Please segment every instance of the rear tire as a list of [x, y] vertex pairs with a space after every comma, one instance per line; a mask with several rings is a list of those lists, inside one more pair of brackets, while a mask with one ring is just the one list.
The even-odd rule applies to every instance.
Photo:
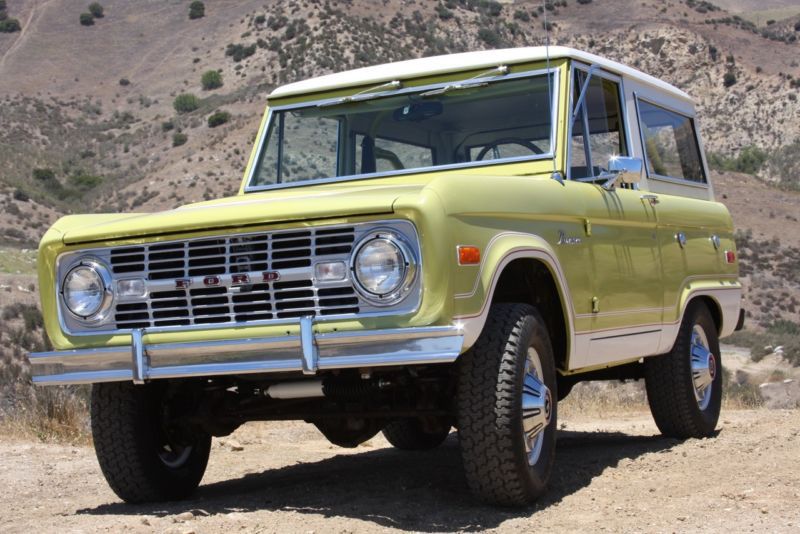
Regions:
[[418, 418], [405, 418], [393, 421], [386, 425], [382, 432], [387, 441], [396, 448], [403, 450], [414, 451], [429, 450], [437, 447], [444, 442], [449, 434], [451, 428], [449, 424], [444, 422], [439, 422], [431, 428], [426, 428], [423, 421]]
[[503, 505], [524, 505], [533, 501], [545, 492], [554, 461], [557, 418], [557, 392], [555, 367], [551, 344], [545, 324], [535, 308], [525, 304], [500, 303], [492, 306], [483, 331], [475, 345], [460, 359], [457, 407], [459, 437], [466, 477], [473, 494], [484, 502]]
[[686, 309], [675, 344], [670, 353], [645, 359], [645, 380], [649, 405], [656, 424], [663, 435], [680, 439], [709, 437], [713, 435], [720, 413], [722, 393], [722, 371], [717, 328], [706, 305], [700, 301], [692, 301]]
[[110, 487], [120, 498], [129, 503], [153, 502], [185, 499], [197, 489], [206, 468], [211, 446], [211, 435], [199, 430], [180, 432], [180, 436], [171, 428], [164, 428], [167, 384], [136, 385], [121, 382], [115, 383], [95, 384], [92, 389], [91, 404], [91, 425], [96, 455], [102, 471]]

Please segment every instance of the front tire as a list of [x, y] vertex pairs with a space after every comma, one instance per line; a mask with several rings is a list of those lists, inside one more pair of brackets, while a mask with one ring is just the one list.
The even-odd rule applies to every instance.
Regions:
[[168, 402], [168, 384], [135, 385], [123, 382], [96, 384], [92, 387], [91, 410], [91, 423], [95, 452], [102, 471], [111, 488], [120, 498], [129, 503], [153, 502], [185, 499], [196, 490], [205, 471], [210, 452], [211, 436], [198, 429], [178, 431], [170, 425], [166, 417]]
[[486, 503], [505, 505], [524, 505], [533, 501], [545, 492], [554, 461], [557, 418], [557, 406], [553, 399], [557, 397], [555, 366], [550, 339], [544, 322], [534, 307], [524, 304], [493, 304], [481, 336], [472, 348], [460, 358], [457, 406], [459, 438], [467, 481], [474, 495]]
[[713, 435], [720, 413], [722, 394], [722, 369], [717, 328], [706, 305], [700, 301], [694, 301], [687, 307], [674, 347], [670, 353], [645, 359], [645, 380], [649, 405], [656, 424], [663, 435], [680, 439], [709, 437]]

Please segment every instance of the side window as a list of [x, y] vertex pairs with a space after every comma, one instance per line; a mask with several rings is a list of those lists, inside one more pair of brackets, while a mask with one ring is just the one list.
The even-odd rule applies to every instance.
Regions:
[[665, 109], [640, 99], [638, 103], [647, 161], [648, 173], [668, 177], [683, 179], [702, 183], [706, 182], [699, 151], [694, 123], [690, 118]]
[[[599, 175], [606, 170], [608, 162], [612, 157], [617, 155], [628, 156], [619, 87], [616, 82], [601, 77], [595, 74], [590, 78], [587, 91], [572, 128], [570, 174], [572, 179], [588, 178]], [[575, 79], [573, 97], [573, 101], [576, 105], [585, 82], [587, 74], [580, 70], [575, 70]]]

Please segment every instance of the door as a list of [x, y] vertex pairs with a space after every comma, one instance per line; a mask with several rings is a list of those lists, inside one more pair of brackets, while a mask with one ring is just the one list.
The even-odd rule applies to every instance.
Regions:
[[591, 269], [592, 287], [592, 312], [576, 318], [576, 344], [582, 348], [583, 359], [577, 367], [600, 365], [655, 354], [659, 347], [663, 310], [662, 274], [657, 229], [656, 207], [635, 187], [619, 186], [609, 191], [601, 186], [608, 179], [600, 177], [606, 170], [610, 158], [616, 155], [628, 156], [630, 152], [621, 96], [621, 81], [617, 77], [597, 71], [589, 73], [576, 67], [573, 78], [573, 103], [578, 104], [571, 130], [569, 178], [584, 187], [586, 230], [590, 258], [586, 268]]

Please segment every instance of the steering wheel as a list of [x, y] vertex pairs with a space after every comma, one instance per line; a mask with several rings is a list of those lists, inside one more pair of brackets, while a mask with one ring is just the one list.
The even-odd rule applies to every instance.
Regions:
[[544, 152], [538, 147], [526, 139], [518, 137], [508, 137], [495, 140], [485, 146], [478, 154], [475, 159], [475, 161], [481, 161], [490, 149], [494, 151], [494, 159], [498, 159], [501, 158], [497, 149], [500, 145], [507, 144], [515, 144], [526, 148], [535, 154], [543, 154]]

